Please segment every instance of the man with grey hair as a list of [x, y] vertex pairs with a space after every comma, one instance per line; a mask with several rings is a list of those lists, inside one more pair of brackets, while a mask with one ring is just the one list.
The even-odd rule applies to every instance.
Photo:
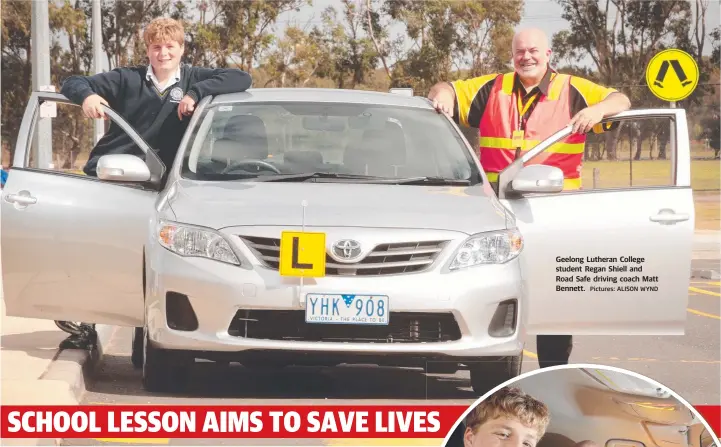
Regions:
[[[581, 175], [586, 133], [592, 130], [599, 132], [609, 128], [598, 125], [603, 119], [629, 109], [630, 101], [627, 96], [611, 88], [607, 88], [583, 78], [558, 73], [549, 64], [551, 52], [546, 35], [540, 28], [523, 29], [514, 35], [512, 47], [513, 72], [487, 74], [470, 79], [436, 83], [427, 95], [438, 112], [447, 114], [459, 125], [479, 129], [479, 158], [489, 182], [496, 181], [499, 173], [523, 153], [569, 124], [573, 126], [571, 136], [553, 145], [533, 160], [533, 164], [546, 164], [560, 168], [564, 175], [564, 191], [581, 190]], [[537, 337], [538, 360], [541, 368], [568, 363], [572, 348], [572, 337], [568, 335], [545, 335]]]

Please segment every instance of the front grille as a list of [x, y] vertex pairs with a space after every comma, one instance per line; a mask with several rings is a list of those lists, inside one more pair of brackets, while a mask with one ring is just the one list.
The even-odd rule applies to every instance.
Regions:
[[255, 339], [298, 341], [345, 342], [370, 343], [421, 343], [455, 341], [461, 338], [460, 329], [451, 313], [432, 313], [390, 312], [389, 325], [383, 326], [340, 324], [322, 324], [306, 323], [303, 310], [238, 310], [227, 332], [232, 336]]
[[[363, 259], [354, 263], [338, 263], [330, 255], [326, 253], [326, 276], [373, 276], [420, 272], [431, 266], [448, 241], [423, 241], [419, 242], [387, 243], [378, 245]], [[250, 236], [239, 236], [256, 254], [263, 264], [270, 268], [279, 270], [280, 239]]]

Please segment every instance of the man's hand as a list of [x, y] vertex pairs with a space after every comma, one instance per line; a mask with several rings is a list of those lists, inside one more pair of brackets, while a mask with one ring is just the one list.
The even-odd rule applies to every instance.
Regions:
[[572, 133], [584, 134], [592, 130], [594, 126], [602, 121], [604, 117], [604, 111], [595, 106], [591, 106], [584, 109], [579, 112], [572, 118], [571, 123], [573, 126]]
[[178, 116], [181, 121], [185, 115], [186, 116], [192, 115], [195, 105], [195, 101], [190, 95], [185, 95], [185, 96], [178, 105]]
[[439, 86], [435, 86], [431, 90], [428, 96], [437, 112], [443, 113], [452, 118], [455, 102], [454, 92], [445, 86], [441, 87]]
[[97, 94], [92, 94], [86, 98], [83, 102], [82, 107], [84, 114], [87, 118], [96, 119], [108, 119], [101, 105], [109, 106], [106, 100]]

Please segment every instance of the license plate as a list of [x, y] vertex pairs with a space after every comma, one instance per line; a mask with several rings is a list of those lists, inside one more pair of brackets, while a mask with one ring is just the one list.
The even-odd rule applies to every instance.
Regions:
[[387, 296], [379, 295], [328, 294], [307, 294], [305, 302], [305, 318], [307, 323], [355, 324], [362, 325], [389, 325], [389, 300]]

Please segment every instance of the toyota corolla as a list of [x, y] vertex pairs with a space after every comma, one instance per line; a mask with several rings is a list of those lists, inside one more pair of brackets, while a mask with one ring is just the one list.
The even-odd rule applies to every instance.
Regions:
[[[480, 393], [520, 373], [525, 334], [683, 334], [693, 228], [688, 136], [683, 109], [629, 111], [614, 120], [667, 116], [675, 122], [674, 186], [665, 187], [562, 192], [561, 170], [535, 162], [546, 149], [570, 134], [568, 127], [526, 152], [490, 184], [473, 150], [451, 119], [436, 112], [425, 98], [378, 92], [308, 89], [253, 89], [246, 92], [204, 99], [197, 107], [173, 166], [164, 167], [153, 150], [116, 114], [107, 108], [110, 118], [127, 132], [146, 156], [110, 154], [100, 159], [97, 178], [32, 167], [30, 155], [41, 103], [70, 103], [59, 94], [35, 92], [29, 102], [17, 143], [14, 164], [2, 194], [2, 261], [7, 315], [136, 327], [133, 360], [143, 368], [143, 383], [147, 390], [177, 390], [195, 358], [239, 362], [247, 366], [360, 363], [423, 367], [429, 371], [450, 373], [468, 367], [474, 389]], [[556, 259], [587, 256], [644, 258], [643, 273], [659, 277], [656, 290], [628, 291], [617, 288], [595, 291], [557, 281], [557, 268], [571, 265]]]

